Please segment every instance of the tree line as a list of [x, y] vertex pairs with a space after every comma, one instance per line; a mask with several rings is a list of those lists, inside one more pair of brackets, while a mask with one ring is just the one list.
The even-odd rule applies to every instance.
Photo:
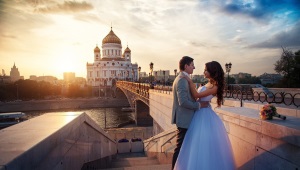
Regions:
[[[265, 85], [266, 87], [281, 88], [299, 88], [300, 86], [300, 50], [299, 50], [295, 52], [292, 51], [282, 47], [282, 52], [281, 56], [279, 60], [275, 62], [274, 66], [274, 70], [279, 74], [283, 76], [283, 78], [278, 82], [274, 84], [269, 84]], [[226, 83], [229, 82], [228, 84], [234, 84], [238, 81], [239, 84], [261, 84], [261, 81], [259, 77], [253, 76], [248, 76], [250, 77], [240, 78], [236, 81], [234, 77], [225, 78]]]
[[61, 98], [66, 97], [70, 98], [83, 97], [91, 97], [92, 95], [92, 87], [90, 86], [80, 87], [80, 85], [76, 83], [72, 83], [67, 85], [61, 85], [63, 84], [58, 85], [52, 84], [48, 82], [31, 80], [27, 79], [28, 80], [19, 80], [15, 82], [11, 83], [4, 83], [0, 84], [0, 101], [4, 101], [25, 100], [30, 100], [34, 99], [35, 100], [51, 98]]

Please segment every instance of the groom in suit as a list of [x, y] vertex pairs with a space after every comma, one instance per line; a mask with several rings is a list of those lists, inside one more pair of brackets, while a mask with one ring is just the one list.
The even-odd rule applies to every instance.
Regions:
[[208, 102], [204, 102], [202, 103], [196, 102], [194, 98], [191, 96], [190, 89], [188, 82], [185, 78], [182, 77], [187, 76], [188, 76], [193, 73], [193, 71], [195, 68], [193, 61], [194, 59], [188, 56], [183, 56], [179, 63], [180, 72], [179, 74], [174, 81], [172, 89], [173, 93], [173, 97], [172, 120], [171, 124], [176, 124], [178, 130], [177, 131], [177, 135], [176, 148], [174, 149], [174, 153], [172, 163], [172, 169], [174, 168], [178, 155], [186, 133], [192, 119], [194, 115], [194, 112], [200, 108], [208, 107]]

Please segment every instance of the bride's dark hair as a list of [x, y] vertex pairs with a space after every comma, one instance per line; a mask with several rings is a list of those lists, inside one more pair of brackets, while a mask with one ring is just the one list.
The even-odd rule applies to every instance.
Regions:
[[217, 103], [220, 107], [223, 100], [223, 92], [225, 84], [224, 81], [224, 72], [220, 64], [216, 61], [212, 61], [205, 64], [207, 70], [210, 74], [210, 76], [213, 81], [214, 82], [210, 82], [214, 85], [218, 85], [216, 86], [218, 87], [216, 97], [217, 95]]

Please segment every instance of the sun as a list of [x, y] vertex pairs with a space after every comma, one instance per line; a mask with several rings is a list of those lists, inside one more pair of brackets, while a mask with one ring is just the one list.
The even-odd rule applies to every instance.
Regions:
[[56, 71], [60, 72], [61, 74], [65, 72], [75, 72], [76, 70], [76, 61], [74, 60], [74, 56], [75, 54], [71, 51], [73, 50], [65, 50], [60, 56], [59, 55], [57, 59], [58, 63], [57, 66]]

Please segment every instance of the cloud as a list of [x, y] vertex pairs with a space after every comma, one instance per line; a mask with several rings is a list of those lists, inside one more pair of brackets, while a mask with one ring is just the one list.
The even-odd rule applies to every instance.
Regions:
[[100, 22], [102, 21], [101, 18], [100, 19], [97, 15], [91, 14], [79, 14], [75, 16], [74, 15], [74, 19], [81, 21], [88, 22], [90, 21], [95, 22]]
[[189, 41], [188, 44], [192, 46], [199, 47], [207, 47], [207, 45], [205, 43], [197, 41]]
[[269, 39], [265, 41], [250, 45], [249, 48], [280, 48], [281, 46], [286, 47], [295, 47], [300, 48], [300, 22], [298, 22], [291, 30], [287, 31], [282, 31], [274, 35]]
[[93, 7], [91, 4], [84, 1], [83, 2], [71, 1], [64, 1], [64, 3], [62, 4], [58, 4], [50, 5], [46, 7], [37, 7], [35, 10], [35, 12], [46, 13], [70, 13], [83, 12], [88, 11], [94, 8]]
[[300, 12], [299, 14], [300, 6], [300, 1], [296, 0], [276, 0], [272, 1], [260, 0], [254, 0], [251, 2], [246, 2], [242, 0], [238, 0], [228, 3], [221, 0], [219, 2], [220, 5], [215, 4], [215, 7], [217, 7], [219, 11], [228, 15], [244, 17], [253, 19], [260, 22], [262, 21], [268, 23], [266, 22], [270, 22], [271, 19], [281, 17], [288, 18], [294, 20], [294, 19], [298, 20], [300, 17]]
[[[6, 38], [16, 39], [17, 37], [13, 35], [2, 33], [1, 33], [0, 37]], [[0, 39], [1, 39], [2, 38], [0, 38]]]

